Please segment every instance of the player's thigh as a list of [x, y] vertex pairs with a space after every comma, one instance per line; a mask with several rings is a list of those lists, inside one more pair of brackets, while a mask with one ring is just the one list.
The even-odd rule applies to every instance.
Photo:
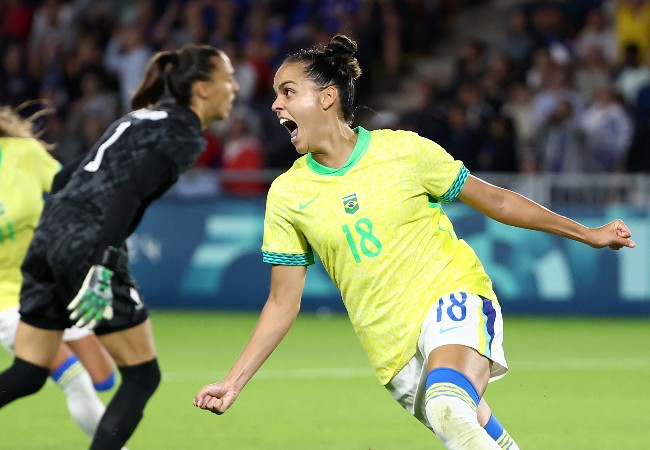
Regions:
[[448, 344], [437, 348], [429, 354], [427, 366], [427, 373], [437, 368], [451, 368], [465, 375], [470, 381], [481, 397], [487, 386], [490, 375], [490, 361], [474, 349], [463, 345], [452, 344]]
[[128, 366], [137, 365], [151, 360], [156, 357], [155, 346], [150, 318], [145, 321], [134, 327], [98, 336], [102, 344], [112, 357], [118, 366]]
[[62, 341], [62, 330], [45, 329], [32, 326], [20, 320], [17, 328], [15, 340], [15, 355], [19, 358], [41, 367], [50, 368], [54, 361]]
[[[114, 365], [111, 356], [98, 339], [93, 333], [86, 330], [71, 328], [64, 331], [64, 341], [76, 355], [90, 374], [93, 381], [97, 383], [106, 380], [113, 372]], [[78, 330], [84, 333], [77, 333]]]

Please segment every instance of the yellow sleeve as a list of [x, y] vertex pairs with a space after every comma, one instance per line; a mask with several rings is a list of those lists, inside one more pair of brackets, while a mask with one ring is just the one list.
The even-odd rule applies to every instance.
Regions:
[[463, 187], [469, 172], [460, 160], [456, 160], [443, 148], [438, 144], [433, 141], [422, 137], [414, 133], [409, 133], [412, 135], [410, 139], [413, 145], [413, 153], [415, 160], [414, 169], [424, 188], [433, 196], [445, 202], [450, 202], [454, 200]]
[[284, 205], [281, 195], [273, 184], [268, 192], [264, 224], [264, 233], [262, 250], [264, 262], [281, 265], [310, 265], [314, 263], [313, 251], [302, 232], [295, 227], [290, 217], [290, 213]]

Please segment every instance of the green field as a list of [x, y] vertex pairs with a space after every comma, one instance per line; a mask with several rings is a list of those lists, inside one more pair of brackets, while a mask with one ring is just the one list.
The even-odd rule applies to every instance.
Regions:
[[[164, 380], [146, 409], [145, 416], [128, 445], [130, 450], [240, 449], [317, 450], [409, 450], [442, 448], [433, 435], [400, 408], [377, 382], [345, 316], [334, 315], [326, 319], [303, 313], [286, 339], [244, 391], [228, 414], [218, 416], [192, 407], [193, 394], [203, 385], [221, 378], [239, 352], [256, 321], [256, 315], [218, 312], [153, 311], [152, 316]], [[650, 406], [647, 392], [650, 381], [650, 320], [506, 317], [505, 346], [511, 373], [489, 387], [485, 398], [522, 449], [615, 450], [650, 449]], [[11, 404], [0, 412], [0, 449], [11, 450], [85, 449], [89, 442], [68, 416], [63, 395], [50, 381], [38, 394]], [[9, 356], [0, 354], [0, 369], [10, 364]]]

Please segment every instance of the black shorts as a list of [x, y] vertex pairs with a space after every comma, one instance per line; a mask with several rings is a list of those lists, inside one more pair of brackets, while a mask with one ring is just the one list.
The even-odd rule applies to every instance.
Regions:
[[[75, 211], [72, 222], [68, 210], [67, 215], [68, 219], [57, 220], [56, 214], [49, 216], [39, 224], [22, 265], [23, 281], [20, 298], [20, 308], [21, 320], [35, 327], [46, 329], [63, 329], [71, 327], [74, 323], [70, 321], [67, 306], [77, 294], [93, 262], [97, 249], [93, 242], [98, 230], [91, 220], [84, 220], [82, 211]], [[100, 335], [131, 328], [145, 321], [148, 316], [147, 310], [142, 301], [138, 286], [128, 271], [128, 257], [125, 247], [121, 253], [111, 284], [113, 295], [113, 317], [110, 321], [102, 320], [95, 329], [95, 333]]]

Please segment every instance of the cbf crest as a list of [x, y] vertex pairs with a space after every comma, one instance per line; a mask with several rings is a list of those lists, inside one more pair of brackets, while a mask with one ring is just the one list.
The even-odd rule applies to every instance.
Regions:
[[353, 214], [357, 211], [359, 210], [359, 203], [356, 194], [353, 194], [343, 197], [343, 201], [344, 209], [347, 214]]

